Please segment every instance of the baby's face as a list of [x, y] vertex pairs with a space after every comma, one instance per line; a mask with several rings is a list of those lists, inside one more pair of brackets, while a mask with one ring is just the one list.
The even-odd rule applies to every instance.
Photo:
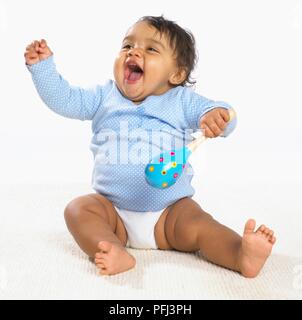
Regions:
[[161, 95], [173, 87], [173, 84], [178, 84], [177, 76], [178, 72], [175, 56], [165, 35], [161, 35], [156, 29], [145, 22], [138, 22], [132, 27], [128, 31], [122, 43], [122, 47], [114, 63], [114, 75], [117, 86], [123, 95], [134, 102], [139, 103], [144, 100], [147, 96], [154, 95]]

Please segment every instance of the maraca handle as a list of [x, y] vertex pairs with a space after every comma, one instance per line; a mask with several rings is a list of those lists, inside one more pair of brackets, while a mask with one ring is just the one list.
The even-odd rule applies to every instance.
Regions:
[[236, 116], [236, 114], [233, 108], [229, 108], [231, 109], [228, 109], [229, 115], [230, 117], [229, 122], [231, 122]]
[[[202, 143], [206, 140], [207, 140], [207, 137], [205, 135], [201, 134], [201, 136], [197, 138], [187, 145], [186, 148], [187, 148], [192, 152]], [[236, 117], [236, 114], [233, 108], [229, 108], [231, 109], [228, 109], [229, 115], [230, 116], [229, 123]]]

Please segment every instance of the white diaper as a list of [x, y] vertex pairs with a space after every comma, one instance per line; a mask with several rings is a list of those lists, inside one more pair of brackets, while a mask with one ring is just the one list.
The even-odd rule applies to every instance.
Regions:
[[124, 224], [127, 231], [128, 236], [127, 247], [139, 249], [158, 249], [155, 239], [154, 230], [155, 226], [161, 215], [164, 210], [158, 211], [140, 212], [127, 210], [115, 207], [115, 208]]

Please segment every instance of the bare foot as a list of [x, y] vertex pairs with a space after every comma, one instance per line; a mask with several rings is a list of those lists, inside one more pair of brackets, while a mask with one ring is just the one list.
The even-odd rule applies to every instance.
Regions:
[[100, 274], [105, 275], [112, 275], [120, 273], [128, 270], [134, 267], [136, 263], [135, 258], [127, 252], [125, 248], [119, 245], [106, 241], [101, 241], [98, 245], [100, 252], [95, 253], [95, 265], [100, 269]]
[[256, 221], [250, 218], [246, 223], [242, 240], [241, 247], [238, 258], [238, 268], [243, 276], [250, 278], [256, 277], [262, 268], [270, 253], [271, 255], [272, 247], [276, 241], [276, 239], [273, 234], [275, 233], [264, 225], [261, 225], [255, 232]]

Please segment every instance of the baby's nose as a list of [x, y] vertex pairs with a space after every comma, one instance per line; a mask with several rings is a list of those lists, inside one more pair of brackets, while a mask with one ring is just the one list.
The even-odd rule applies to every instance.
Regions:
[[128, 51], [128, 55], [131, 56], [141, 57], [142, 55], [142, 50], [139, 48], [135, 47]]

